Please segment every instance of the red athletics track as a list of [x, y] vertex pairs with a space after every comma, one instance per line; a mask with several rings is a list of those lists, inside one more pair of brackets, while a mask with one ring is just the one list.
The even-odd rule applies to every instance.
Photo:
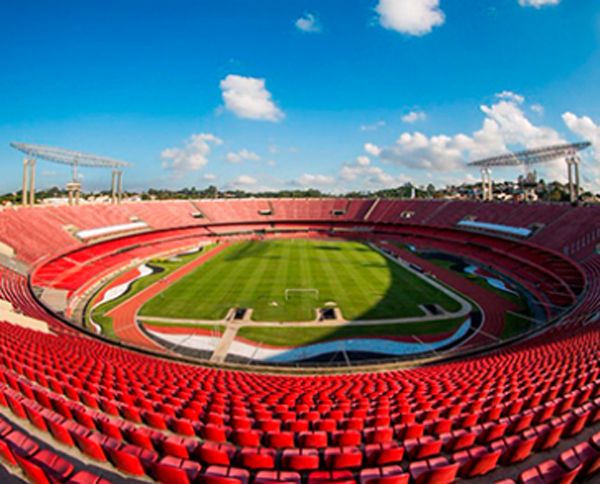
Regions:
[[[484, 288], [468, 280], [464, 277], [450, 270], [438, 266], [418, 256], [407, 250], [403, 250], [389, 243], [379, 244], [408, 262], [416, 264], [424, 270], [433, 274], [442, 282], [476, 302], [484, 313], [483, 331], [500, 339], [504, 325], [505, 311], [515, 311], [519, 308], [513, 303], [491, 291]], [[492, 338], [479, 333], [468, 342], [472, 344], [484, 344], [492, 342]]]
[[224, 242], [191, 262], [176, 270], [164, 278], [156, 282], [114, 308], [106, 314], [113, 319], [113, 330], [115, 334], [122, 341], [139, 346], [155, 350], [165, 350], [149, 338], [139, 329], [136, 323], [136, 315], [143, 304], [164, 290], [167, 286], [183, 277], [216, 255], [229, 245], [230, 243]]

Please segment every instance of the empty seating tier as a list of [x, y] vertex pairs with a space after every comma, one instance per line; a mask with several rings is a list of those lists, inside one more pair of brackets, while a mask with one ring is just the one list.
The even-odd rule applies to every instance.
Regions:
[[[5, 210], [0, 212], [0, 240], [15, 249], [16, 257], [32, 266], [31, 283], [75, 292], [96, 273], [115, 271], [132, 260], [224, 236], [226, 227], [259, 227], [264, 232], [282, 227], [323, 234], [341, 226], [353, 237], [397, 238], [408, 243], [454, 253], [489, 264], [525, 285], [551, 308], [570, 308], [558, 323], [524, 341], [480, 355], [413, 368], [316, 375], [272, 374], [195, 365], [120, 347], [67, 327], [38, 304], [26, 277], [3, 267], [0, 271], [0, 297], [25, 314], [47, 321], [54, 334], [48, 335], [0, 321], [0, 413], [0, 460], [7, 469], [36, 482], [117, 482], [138, 478], [165, 482], [264, 483], [269, 482], [326, 483], [450, 482], [484, 477], [487, 482], [569, 482], [594, 476], [600, 469], [600, 256], [594, 253], [599, 212], [590, 207], [510, 205], [457, 202], [342, 200], [272, 200], [129, 203], [118, 207], [96, 206]], [[152, 231], [86, 245], [64, 227], [71, 225], [80, 230], [125, 223], [142, 219]], [[522, 227], [540, 224], [533, 238], [518, 240], [459, 229], [454, 225], [468, 215], [484, 222]], [[221, 227], [216, 237], [211, 226]]]

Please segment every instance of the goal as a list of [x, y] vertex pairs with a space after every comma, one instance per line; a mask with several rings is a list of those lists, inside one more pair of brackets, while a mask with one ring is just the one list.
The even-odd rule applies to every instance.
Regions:
[[285, 301], [289, 300], [290, 296], [296, 293], [300, 295], [306, 294], [310, 295], [314, 295], [316, 300], [320, 299], [319, 298], [319, 289], [315, 288], [286, 288], [285, 291]]

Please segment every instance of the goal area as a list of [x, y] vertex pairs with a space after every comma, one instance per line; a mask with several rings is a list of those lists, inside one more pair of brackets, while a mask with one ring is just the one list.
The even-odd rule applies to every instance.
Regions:
[[319, 298], [319, 289], [315, 288], [285, 288], [285, 300], [287, 301], [292, 295], [296, 294], [300, 296], [307, 295], [313, 295], [316, 300], [320, 299]]

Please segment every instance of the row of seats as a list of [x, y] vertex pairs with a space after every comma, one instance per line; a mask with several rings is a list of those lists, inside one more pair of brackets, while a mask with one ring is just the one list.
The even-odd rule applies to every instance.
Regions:
[[36, 439], [21, 430], [16, 428], [6, 419], [0, 418], [0, 458], [4, 465], [15, 470], [19, 468], [24, 476], [33, 483], [40, 484], [61, 483], [66, 482], [70, 484], [112, 484], [109, 480], [96, 474], [89, 470], [83, 469], [84, 465], [76, 460], [66, 458], [49, 448], [40, 446]]

